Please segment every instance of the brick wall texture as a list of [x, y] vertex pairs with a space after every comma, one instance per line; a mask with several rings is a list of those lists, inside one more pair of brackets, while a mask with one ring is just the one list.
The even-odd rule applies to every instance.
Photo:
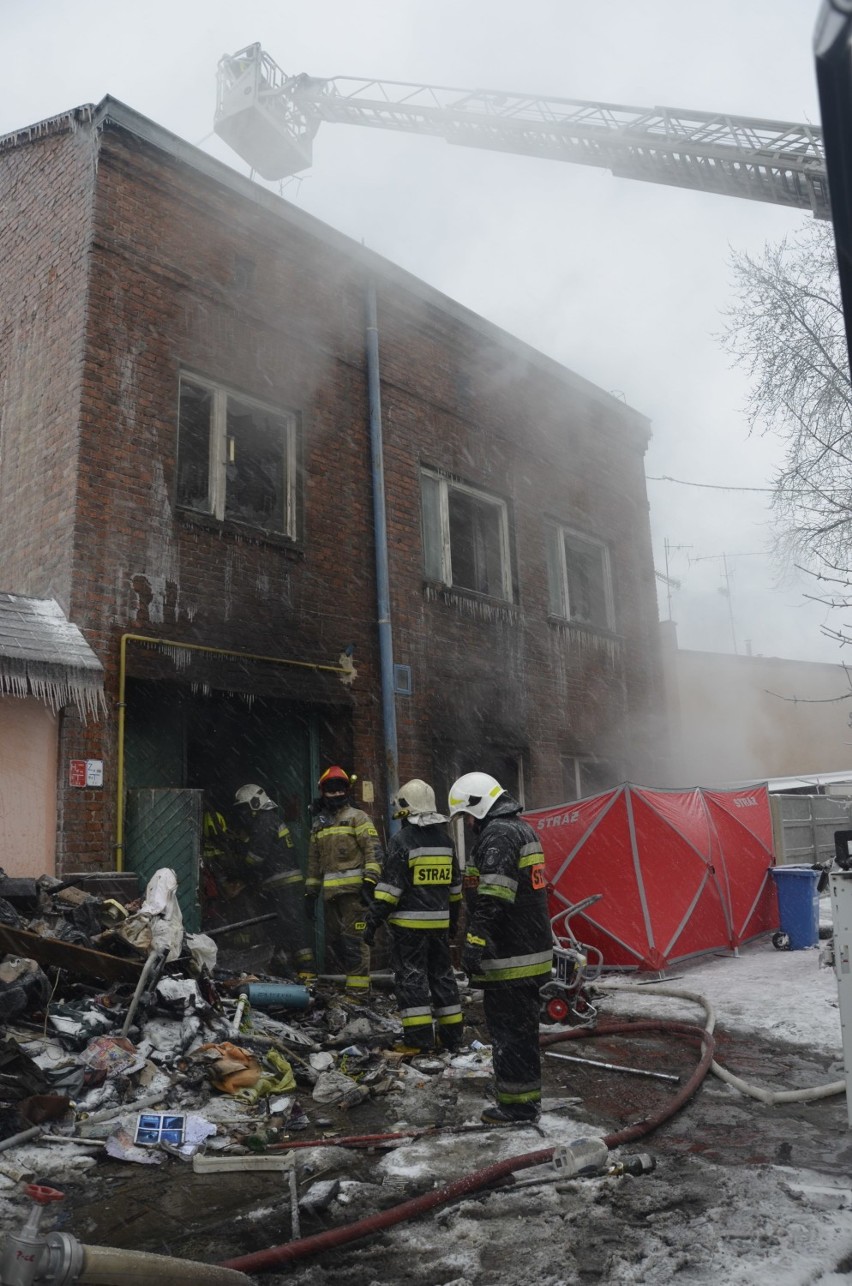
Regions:
[[[520, 760], [529, 807], [560, 801], [563, 755], [592, 754], [617, 761], [630, 779], [650, 781], [664, 755], [655, 584], [643, 466], [648, 427], [643, 417], [273, 196], [169, 146], [152, 126], [145, 140], [131, 127], [70, 117], [46, 134], [16, 140], [0, 157], [9, 220], [2, 244], [0, 590], [58, 598], [105, 665], [109, 715], [85, 726], [66, 712], [61, 735], [59, 865], [70, 870], [113, 863], [120, 638], [127, 632], [211, 647], [334, 664], [343, 645], [354, 644], [358, 678], [350, 690], [305, 671], [260, 669], [255, 690], [328, 704], [331, 684], [348, 707], [345, 743], [362, 778], [384, 779], [365, 337], [365, 291], [376, 280], [394, 660], [412, 668], [413, 694], [396, 698], [400, 780], [423, 775], [444, 788], [453, 775], [510, 756]], [[180, 512], [175, 502], [179, 372], [192, 372], [298, 416], [300, 532], [294, 543]], [[510, 605], [425, 583], [421, 529], [420, 469], [426, 466], [505, 500], [510, 520], [514, 602]], [[548, 519], [605, 541], [610, 551], [616, 618], [613, 636], [549, 620], [544, 538]], [[67, 790], [69, 758], [103, 758], [104, 790]], [[209, 661], [198, 655], [185, 681], [210, 681]]]

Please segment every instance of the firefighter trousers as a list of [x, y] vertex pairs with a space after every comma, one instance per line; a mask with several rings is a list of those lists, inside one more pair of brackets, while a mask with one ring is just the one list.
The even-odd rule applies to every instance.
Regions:
[[366, 913], [359, 892], [345, 892], [324, 900], [324, 913], [326, 945], [346, 975], [345, 990], [352, 995], [367, 995], [370, 987], [370, 950], [361, 938], [366, 922]]
[[[461, 1040], [462, 1016], [457, 983], [452, 968], [447, 930], [404, 928], [390, 925], [391, 959], [396, 993], [406, 1044], [426, 1049], [432, 1046], [436, 1037], [439, 1044], [448, 1049], [457, 1048]], [[433, 1033], [433, 1015], [437, 1031]]]
[[513, 983], [496, 983], [484, 986], [483, 999], [485, 1018], [491, 1040], [496, 1096], [499, 1105], [517, 1113], [533, 1116], [537, 1113], [541, 1097], [541, 1063], [539, 1041], [539, 1025], [540, 1009], [539, 980], [535, 978]]
[[263, 893], [269, 896], [278, 918], [276, 929], [276, 956], [283, 956], [298, 973], [314, 974], [316, 970], [313, 948], [311, 944], [305, 914], [304, 882], [301, 875], [294, 879], [289, 876], [284, 879], [274, 877], [261, 885]]

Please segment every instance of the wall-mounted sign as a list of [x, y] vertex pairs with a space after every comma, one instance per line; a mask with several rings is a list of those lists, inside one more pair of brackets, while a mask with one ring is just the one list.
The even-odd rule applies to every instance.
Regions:
[[90, 788], [103, 786], [103, 761], [98, 759], [72, 759], [69, 764], [69, 786], [76, 788]]
[[86, 787], [103, 787], [103, 761], [98, 759], [89, 759], [85, 761], [86, 765]]

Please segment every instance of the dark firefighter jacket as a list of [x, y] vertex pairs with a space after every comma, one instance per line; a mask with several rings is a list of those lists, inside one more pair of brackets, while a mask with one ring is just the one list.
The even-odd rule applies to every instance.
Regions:
[[375, 890], [371, 916], [377, 923], [387, 918], [392, 926], [410, 929], [438, 929], [446, 931], [455, 920], [461, 901], [461, 880], [458, 862], [450, 836], [441, 824], [422, 826], [407, 823], [390, 840], [380, 879]]
[[468, 908], [467, 944], [484, 948], [480, 971], [471, 981], [487, 985], [520, 983], [552, 973], [552, 937], [547, 903], [543, 853], [535, 831], [520, 817], [521, 805], [505, 791], [486, 816], [469, 856], [465, 880], [473, 889]]
[[266, 809], [253, 814], [249, 821], [249, 831], [246, 855], [246, 865], [265, 883], [281, 884], [301, 881], [302, 877], [289, 830], [284, 822], [279, 819], [276, 809]]
[[314, 819], [309, 844], [306, 892], [309, 896], [317, 896], [321, 891], [325, 900], [330, 900], [342, 893], [358, 893], [365, 878], [374, 884], [380, 876], [382, 850], [377, 831], [370, 818], [362, 811], [347, 804], [335, 812], [323, 807]]

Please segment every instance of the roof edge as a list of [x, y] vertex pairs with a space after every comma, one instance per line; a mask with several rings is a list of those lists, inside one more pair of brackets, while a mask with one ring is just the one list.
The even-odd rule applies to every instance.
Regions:
[[84, 104], [52, 117], [0, 136], [0, 153], [14, 149], [53, 136], [75, 132], [80, 125], [90, 125], [94, 120], [96, 109], [95, 104]]
[[620, 420], [628, 420], [650, 442], [651, 432], [650, 419], [630, 405], [536, 348], [430, 285], [417, 276], [337, 230], [314, 215], [309, 214], [163, 127], [112, 96], [106, 95], [92, 110], [91, 123], [99, 130], [110, 124], [125, 130], [264, 209], [274, 216], [285, 220], [306, 234], [362, 263], [365, 269], [402, 286], [410, 293], [495, 343], [514, 348], [526, 360], [598, 403], [616, 411]]

